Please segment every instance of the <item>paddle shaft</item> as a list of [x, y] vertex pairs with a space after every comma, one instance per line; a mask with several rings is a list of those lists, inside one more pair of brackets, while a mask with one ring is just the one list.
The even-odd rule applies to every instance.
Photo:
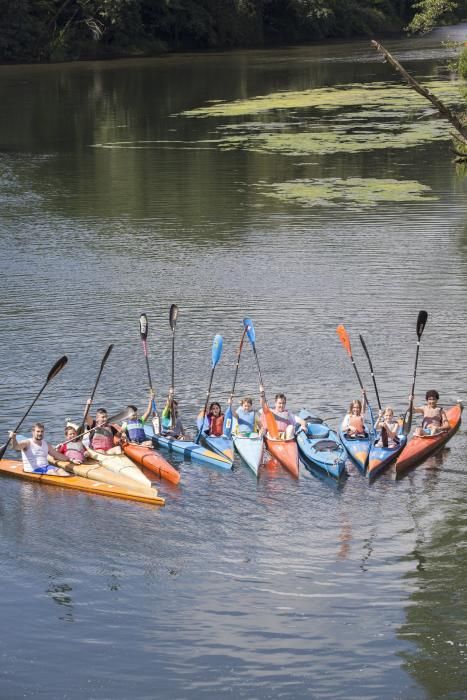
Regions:
[[237, 357], [236, 366], [234, 376], [233, 384], [228, 404], [231, 405], [233, 400], [239, 368], [241, 354], [246, 333], [246, 328], [243, 332], [239, 346]]
[[360, 334], [360, 340], [368, 361], [375, 391], [378, 407], [380, 411], [382, 408], [378, 390], [371, 360], [369, 353], [364, 340]]
[[206, 399], [203, 411], [201, 423], [195, 442], [198, 444], [203, 430], [205, 417], [206, 417], [207, 411], [213, 379], [214, 376], [215, 366], [213, 366], [211, 372], [208, 389], [206, 395]]
[[420, 311], [418, 315], [416, 331], [417, 333], [417, 344], [411, 393], [410, 396], [410, 402], [408, 412], [408, 419], [404, 420], [403, 431], [405, 435], [409, 435], [412, 424], [414, 400], [414, 396], [417, 368], [419, 355], [420, 343], [424, 328], [426, 324], [428, 316], [427, 311]]
[[108, 348], [101, 362], [100, 368], [91, 394], [90, 401], [86, 405], [82, 421], [83, 428], [84, 427], [86, 419], [89, 413], [92, 402], [104, 368], [106, 362], [113, 348], [113, 343]]
[[[67, 356], [64, 356], [57, 361], [49, 373], [45, 382], [28, 408], [26, 412], [21, 419], [15, 428], [12, 432], [17, 434], [17, 432], [41, 395], [47, 385], [56, 374], [64, 367], [68, 360]], [[0, 450], [0, 459], [2, 459], [6, 451], [11, 440], [10, 436], [7, 441]]]

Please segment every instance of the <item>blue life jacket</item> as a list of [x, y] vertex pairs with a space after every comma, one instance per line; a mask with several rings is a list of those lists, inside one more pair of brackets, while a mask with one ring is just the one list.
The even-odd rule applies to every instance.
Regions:
[[241, 406], [237, 410], [237, 414], [238, 426], [239, 432], [254, 432], [255, 422], [255, 410], [245, 411]]

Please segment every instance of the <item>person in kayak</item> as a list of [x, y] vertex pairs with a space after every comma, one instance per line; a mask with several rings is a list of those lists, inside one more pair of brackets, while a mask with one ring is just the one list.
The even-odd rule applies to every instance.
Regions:
[[394, 448], [398, 446], [400, 442], [398, 435], [400, 428], [400, 423], [394, 415], [393, 407], [387, 406], [384, 411], [380, 410], [375, 426], [375, 430], [380, 432], [380, 438], [375, 442], [376, 446]]
[[87, 422], [88, 428], [92, 431], [90, 434], [90, 447], [95, 451], [108, 454], [121, 454], [122, 452], [120, 445], [115, 445], [114, 438], [119, 432], [107, 422], [108, 418], [107, 410], [104, 408], [99, 408], [96, 412], [96, 418], [94, 420], [88, 416]]
[[[205, 423], [203, 427], [203, 432], [207, 435], [215, 437], [219, 437], [223, 435], [224, 414], [222, 412], [221, 406], [219, 402], [211, 402], [208, 412], [205, 417]], [[199, 421], [203, 418], [201, 411], [199, 415]]]
[[[281, 439], [292, 439], [299, 425], [306, 430], [306, 422], [296, 416], [286, 408], [287, 397], [282, 393], [275, 394], [275, 403], [274, 408], [271, 412], [275, 419]], [[260, 419], [263, 430], [267, 432], [267, 424], [264, 409], [266, 402], [264, 392], [260, 390], [262, 409], [260, 415]]]
[[129, 442], [139, 444], [143, 446], [152, 446], [152, 440], [145, 437], [144, 425], [151, 414], [152, 410], [154, 396], [154, 392], [151, 391], [147, 408], [142, 416], [138, 418], [138, 410], [136, 406], [132, 405], [127, 406], [128, 410], [131, 412], [127, 420], [122, 424], [121, 429], [120, 437]]
[[240, 406], [232, 412], [237, 420], [236, 433], [240, 435], [248, 435], [257, 432], [257, 426], [256, 413], [253, 409], [253, 401], [251, 397], [245, 397], [240, 402]]
[[38, 422], [32, 427], [32, 437], [18, 442], [16, 434], [10, 430], [9, 437], [11, 438], [13, 450], [21, 451], [23, 466], [23, 471], [28, 473], [45, 474], [62, 477], [67, 477], [71, 476], [68, 472], [59, 467], [48, 464], [48, 457], [50, 456], [57, 460], [62, 460], [63, 456], [60, 452], [46, 442], [44, 438], [45, 429], [43, 424]]
[[87, 453], [83, 442], [77, 438], [78, 434], [78, 426], [68, 422], [65, 428], [65, 442], [58, 445], [56, 448], [60, 454], [65, 456], [70, 461], [76, 464], [81, 464], [85, 461]]
[[[419, 407], [413, 407], [413, 412], [423, 415], [422, 426], [415, 429], [414, 434], [418, 436], [429, 435], [434, 435], [449, 430], [450, 424], [446, 414], [443, 408], [437, 405], [439, 398], [439, 393], [432, 389], [427, 391], [425, 396], [426, 404]], [[412, 395], [409, 399], [412, 402], [414, 398]]]
[[179, 440], [183, 440], [187, 439], [181, 419], [178, 412], [178, 402], [174, 399], [172, 403], [173, 408], [173, 412], [174, 424], [171, 428], [171, 420], [169, 419], [164, 426], [164, 419], [162, 422], [162, 429], [161, 434], [165, 437], [172, 437]]
[[366, 402], [364, 396], [363, 403], [358, 399], [351, 402], [347, 413], [342, 424], [342, 430], [349, 438], [365, 437], [368, 435], [365, 427], [364, 416], [366, 409]]

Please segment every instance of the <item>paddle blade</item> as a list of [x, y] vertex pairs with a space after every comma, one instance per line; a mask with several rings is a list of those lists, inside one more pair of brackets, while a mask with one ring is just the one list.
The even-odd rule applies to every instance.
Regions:
[[142, 340], [144, 341], [147, 339], [148, 331], [148, 321], [147, 317], [145, 313], [141, 314], [139, 319], [140, 329], [140, 335]]
[[0, 450], [0, 460], [2, 459], [5, 453], [10, 441], [8, 439], [8, 442], [1, 447]]
[[110, 344], [102, 360], [101, 364], [101, 368], [102, 370], [104, 366], [114, 346], [113, 344]]
[[369, 362], [371, 363], [370, 356], [367, 347], [363, 338], [360, 334], [359, 337], [361, 344]]
[[47, 376], [46, 383], [46, 384], [60, 372], [66, 364], [67, 364], [68, 360], [67, 356], [63, 356], [56, 362], [52, 368]]
[[269, 434], [272, 438], [278, 439], [280, 435], [279, 436], [279, 432], [276, 420], [273, 414], [270, 410], [268, 404], [264, 401], [263, 408], [264, 414], [266, 422], [267, 430]]
[[423, 310], [419, 312], [417, 320], [417, 334], [419, 341], [424, 330], [428, 317], [428, 316], [427, 312]]
[[352, 354], [350, 340], [346, 330], [343, 325], [339, 325], [336, 329], [336, 332], [338, 336], [340, 341], [350, 357]]
[[243, 319], [243, 323], [245, 330], [252, 345], [254, 345], [255, 341], [255, 331], [252, 320], [248, 318], [244, 318], [246, 319]]
[[222, 353], [223, 345], [223, 340], [222, 336], [217, 334], [214, 338], [212, 349], [212, 368], [216, 367], [216, 366], [220, 359]]
[[232, 432], [233, 413], [232, 412], [231, 405], [229, 404], [225, 412], [224, 417], [223, 430], [223, 434], [229, 439], [231, 438]]
[[172, 304], [170, 308], [169, 315], [169, 321], [171, 329], [174, 333], [177, 320], [179, 310], [177, 305], [176, 304]]
[[126, 420], [133, 413], [132, 409], [127, 408], [115, 415], [110, 417], [106, 422], [110, 424], [114, 423], [118, 423]]

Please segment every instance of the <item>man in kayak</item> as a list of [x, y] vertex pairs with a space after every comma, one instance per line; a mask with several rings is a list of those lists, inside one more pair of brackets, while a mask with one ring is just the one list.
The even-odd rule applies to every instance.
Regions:
[[105, 408], [101, 408], [96, 411], [96, 417], [94, 421], [89, 415], [86, 422], [88, 427], [92, 432], [90, 434], [90, 447], [95, 451], [108, 454], [121, 454], [122, 452], [120, 445], [115, 445], [114, 438], [119, 432], [109, 424], [107, 411]]
[[40, 474], [45, 474], [62, 477], [67, 477], [71, 476], [68, 472], [59, 467], [53, 466], [48, 464], [48, 457], [51, 456], [57, 460], [63, 460], [63, 455], [45, 441], [44, 438], [45, 429], [43, 423], [36, 423], [32, 429], [32, 438], [24, 440], [18, 442], [16, 434], [10, 430], [9, 437], [11, 438], [13, 450], [21, 451], [24, 472]]
[[121, 431], [120, 435], [129, 442], [139, 444], [143, 446], [147, 446], [152, 447], [152, 440], [145, 437], [144, 425], [151, 414], [152, 410], [154, 396], [154, 392], [151, 391], [147, 408], [142, 416], [138, 418], [138, 410], [136, 406], [132, 405], [127, 406], [128, 410], [131, 412], [127, 420], [122, 425]]
[[[306, 422], [296, 416], [286, 408], [287, 397], [282, 393], [277, 393], [275, 396], [275, 404], [274, 408], [271, 412], [275, 419], [281, 439], [285, 439], [285, 440], [293, 438], [298, 425], [299, 425], [306, 430]], [[263, 429], [267, 431], [267, 426], [264, 409], [266, 403], [264, 390], [260, 392], [262, 407], [260, 418]]]
[[[423, 415], [422, 426], [414, 431], [414, 434], [418, 436], [429, 435], [435, 435], [450, 429], [450, 424], [446, 414], [443, 408], [438, 406], [439, 394], [437, 391], [432, 389], [427, 391], [425, 397], [427, 403], [423, 406], [417, 407], [413, 406], [413, 412], [418, 413]], [[409, 400], [413, 401], [412, 395]]]

